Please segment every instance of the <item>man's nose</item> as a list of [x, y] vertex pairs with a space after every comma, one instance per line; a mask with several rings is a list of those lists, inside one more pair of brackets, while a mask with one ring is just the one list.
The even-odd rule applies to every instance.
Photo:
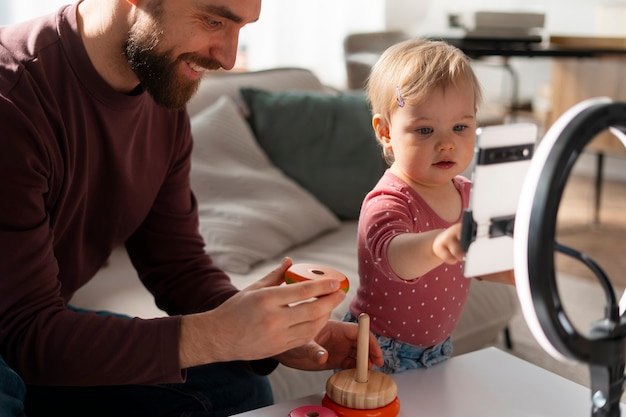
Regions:
[[220, 46], [214, 49], [213, 54], [214, 58], [220, 62], [222, 66], [225, 70], [231, 70], [235, 65], [238, 53], [239, 34], [237, 33], [232, 34], [228, 34], [223, 41]]

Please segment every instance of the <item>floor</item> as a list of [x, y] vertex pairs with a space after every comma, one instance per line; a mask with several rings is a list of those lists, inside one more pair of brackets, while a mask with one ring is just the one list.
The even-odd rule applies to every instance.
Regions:
[[[559, 210], [558, 219], [558, 241], [587, 254], [599, 265], [610, 278], [615, 286], [626, 287], [626, 257], [622, 256], [622, 249], [626, 243], [626, 217], [624, 213], [626, 206], [626, 182], [611, 180], [603, 181], [600, 208], [596, 219], [594, 181], [593, 177], [569, 177]], [[570, 274], [595, 280], [594, 274], [582, 263], [563, 256], [557, 256], [556, 260], [558, 269]]]

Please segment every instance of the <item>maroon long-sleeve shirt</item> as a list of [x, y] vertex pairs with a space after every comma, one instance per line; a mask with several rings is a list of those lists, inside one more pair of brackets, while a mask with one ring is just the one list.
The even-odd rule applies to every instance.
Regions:
[[[189, 182], [192, 141], [187, 111], [173, 111], [158, 107], [145, 91], [131, 96], [114, 91], [93, 68], [77, 31], [75, 5], [62, 8], [58, 13], [21, 24], [0, 28], [0, 354], [29, 384], [86, 385], [179, 382], [185, 378], [179, 364], [180, 314], [212, 309], [236, 292], [226, 275], [215, 267], [204, 251], [202, 238], [198, 235], [196, 205]], [[115, 247], [124, 243], [140, 278], [170, 317], [155, 319], [126, 319], [71, 312], [66, 307], [73, 293], [93, 277]]]

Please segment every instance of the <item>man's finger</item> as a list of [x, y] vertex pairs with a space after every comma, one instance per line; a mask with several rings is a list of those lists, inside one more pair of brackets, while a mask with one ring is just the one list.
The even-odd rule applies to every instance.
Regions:
[[270, 272], [264, 277], [258, 280], [246, 287], [246, 290], [255, 290], [272, 286], [277, 286], [284, 282], [284, 276], [285, 272], [292, 264], [292, 260], [286, 256], [282, 260], [279, 266]]
[[287, 304], [291, 304], [298, 303], [303, 301], [321, 297], [335, 293], [340, 290], [340, 283], [338, 280], [331, 278], [294, 283], [280, 289], [282, 293], [282, 300]]

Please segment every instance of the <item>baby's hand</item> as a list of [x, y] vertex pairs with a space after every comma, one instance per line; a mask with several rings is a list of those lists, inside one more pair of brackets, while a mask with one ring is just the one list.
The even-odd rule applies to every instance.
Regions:
[[464, 256], [464, 252], [460, 242], [461, 226], [460, 222], [444, 230], [438, 234], [433, 243], [433, 253], [446, 264], [454, 264], [463, 260]]

